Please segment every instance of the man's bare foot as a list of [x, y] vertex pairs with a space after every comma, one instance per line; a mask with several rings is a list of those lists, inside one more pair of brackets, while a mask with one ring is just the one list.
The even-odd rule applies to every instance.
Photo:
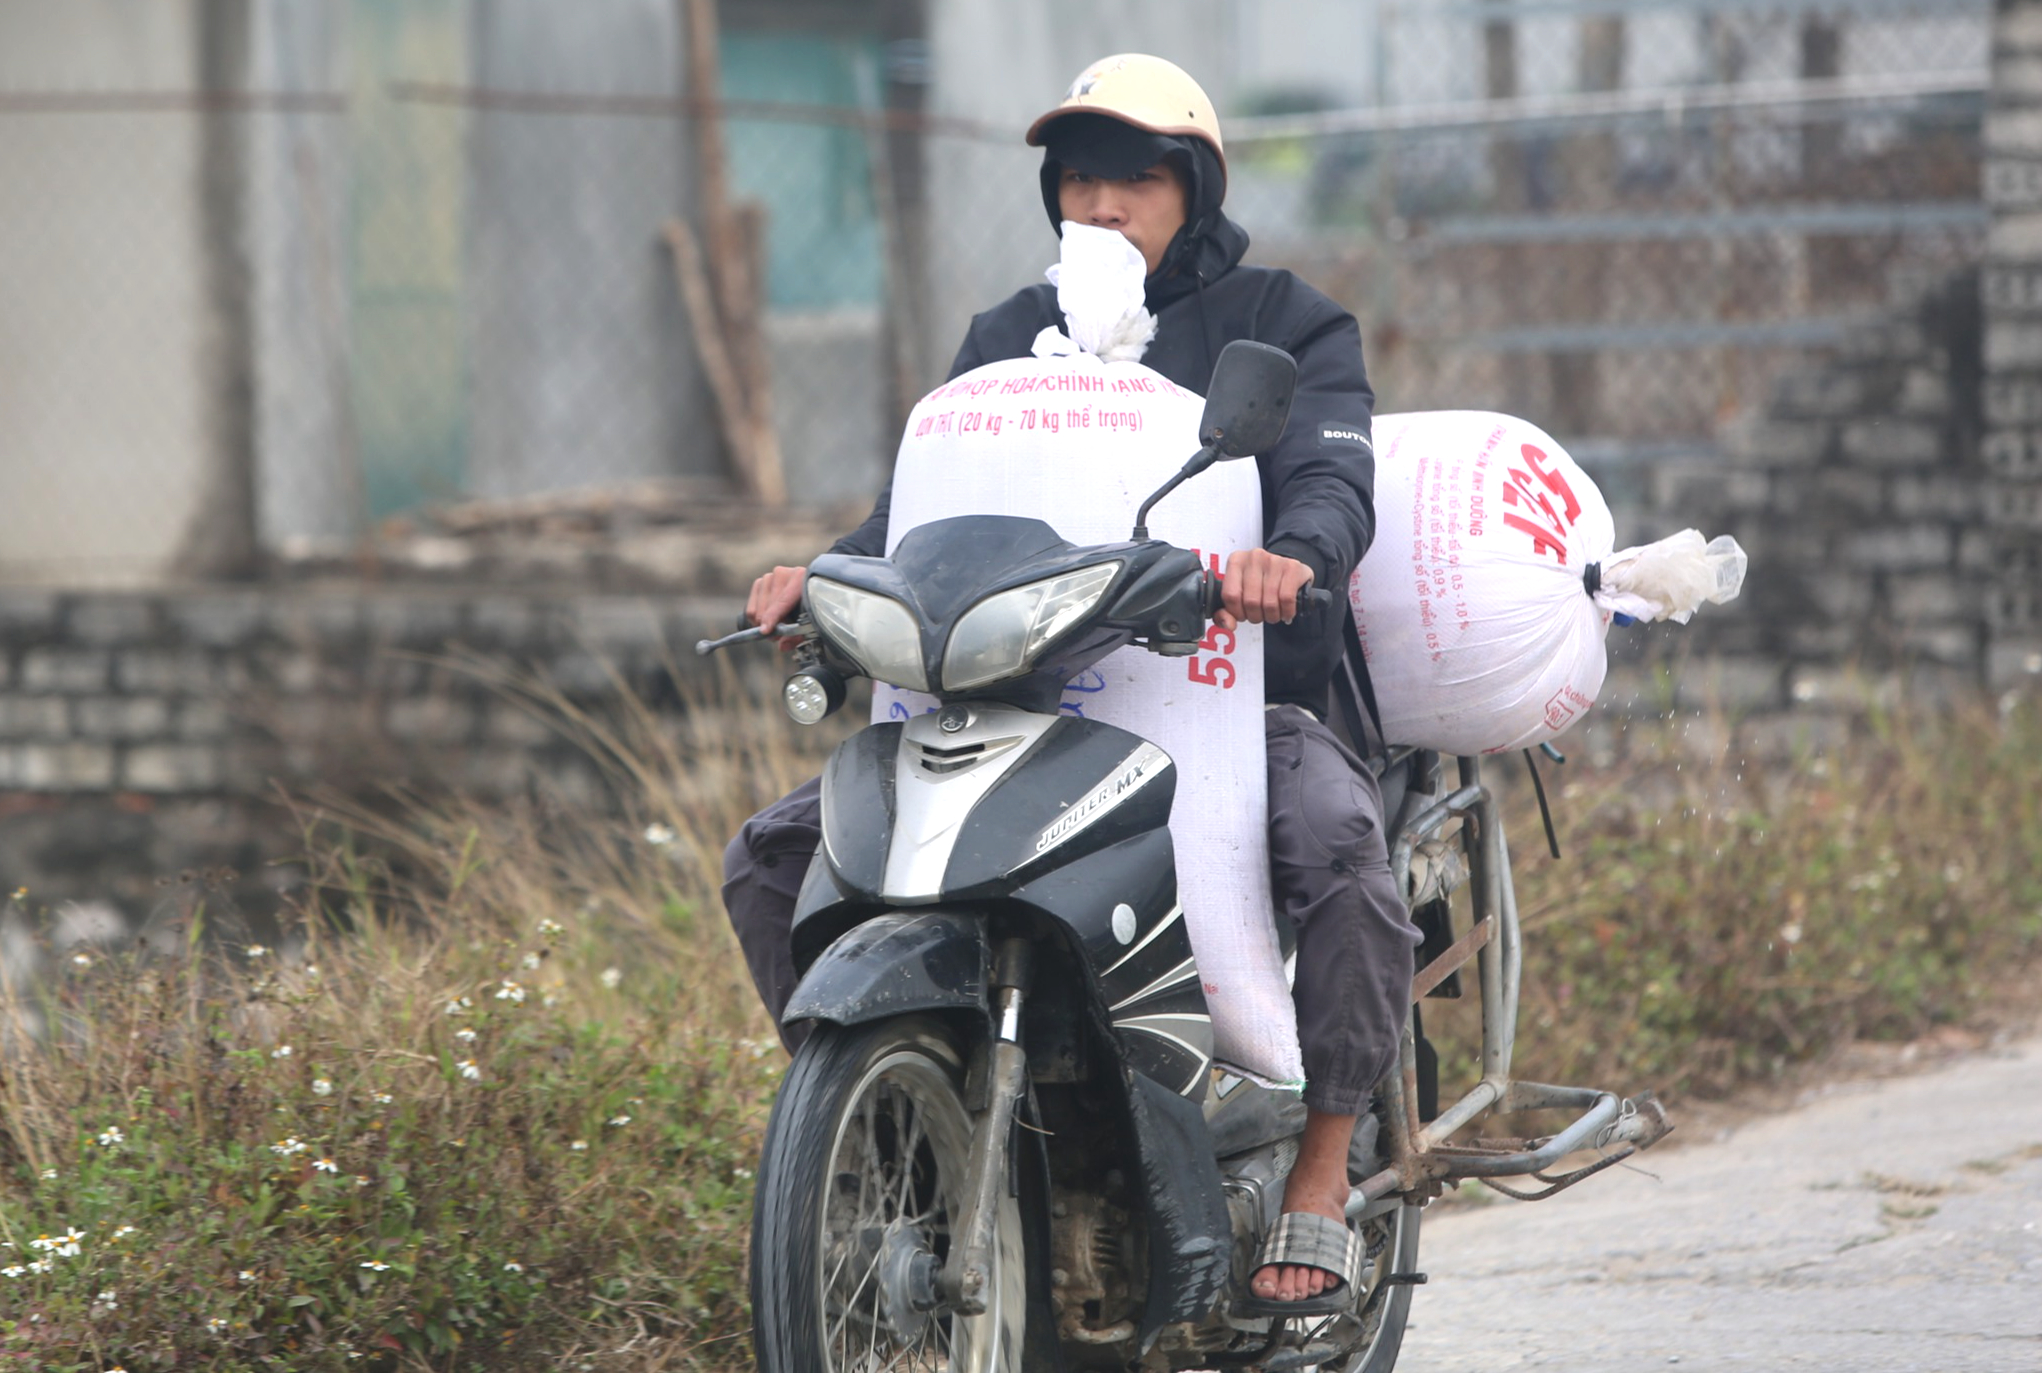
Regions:
[[[1287, 1180], [1282, 1208], [1285, 1213], [1305, 1211], [1343, 1222], [1348, 1195], [1347, 1154], [1357, 1117], [1350, 1115], [1331, 1115], [1309, 1109], [1298, 1158]], [[1316, 1267], [1272, 1264], [1263, 1266], [1251, 1278], [1250, 1289], [1257, 1298], [1294, 1302], [1318, 1295], [1341, 1280], [1338, 1275]]]

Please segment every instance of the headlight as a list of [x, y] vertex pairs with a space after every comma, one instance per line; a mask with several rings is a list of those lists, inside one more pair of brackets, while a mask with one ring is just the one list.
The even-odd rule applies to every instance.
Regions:
[[806, 582], [807, 601], [816, 621], [829, 638], [875, 679], [913, 690], [928, 690], [919, 632], [915, 619], [904, 604], [885, 596], [812, 576]]
[[942, 676], [945, 690], [964, 690], [1009, 676], [1025, 668], [1039, 650], [1091, 610], [1116, 577], [1121, 564], [1117, 561], [1096, 565], [997, 594], [972, 607], [955, 625], [943, 661]]

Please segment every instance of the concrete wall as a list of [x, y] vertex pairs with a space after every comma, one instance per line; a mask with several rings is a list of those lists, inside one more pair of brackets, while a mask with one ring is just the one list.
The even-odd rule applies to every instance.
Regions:
[[[469, 142], [472, 381], [469, 489], [480, 496], [520, 494], [557, 485], [595, 485], [657, 475], [712, 475], [727, 469], [659, 228], [664, 219], [687, 212], [692, 196], [692, 125], [663, 115], [570, 117], [492, 110], [471, 113]], [[685, 91], [685, 35], [673, 0], [628, 0], [593, 6], [562, 6], [547, 0], [474, 6], [470, 57], [475, 84], [492, 89], [671, 99]]]
[[[0, 414], [5, 417], [5, 445], [0, 451], [0, 577], [30, 567], [77, 582], [157, 575], [175, 564], [201, 515], [219, 453], [221, 327], [201, 269], [207, 245], [202, 199], [205, 122], [196, 110], [104, 106], [9, 113], [0, 118], [0, 179], [11, 204], [0, 220]], [[198, 4], [78, 0], [60, 5], [0, 5], [0, 88], [22, 93], [187, 91], [199, 83]]]

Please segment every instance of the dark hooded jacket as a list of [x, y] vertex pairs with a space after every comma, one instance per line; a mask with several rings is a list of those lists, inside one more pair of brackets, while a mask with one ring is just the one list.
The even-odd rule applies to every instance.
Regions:
[[[1222, 346], [1239, 337], [1267, 343], [1291, 353], [1298, 363], [1297, 392], [1285, 434], [1270, 452], [1258, 456], [1266, 549], [1307, 564], [1317, 586], [1333, 590], [1343, 603], [1349, 577], [1374, 536], [1372, 390], [1365, 374], [1358, 324], [1349, 313], [1289, 271], [1241, 265], [1249, 237], [1217, 208], [1224, 184], [1217, 160], [1202, 142], [1184, 139], [1190, 215], [1146, 284], [1147, 308], [1157, 317], [1157, 332], [1141, 362], [1180, 386], [1204, 395]], [[1271, 703], [1301, 704], [1324, 717], [1343, 645], [1343, 604], [1316, 626], [1270, 624], [1265, 633], [1265, 695]], [[1065, 326], [1053, 287], [1045, 283], [1024, 289], [974, 319], [950, 371], [952, 378], [991, 362], [1026, 357], [1042, 328]], [[875, 557], [885, 552], [891, 484], [864, 523], [830, 550]], [[1055, 163], [1044, 164], [1044, 198], [1055, 223]]]

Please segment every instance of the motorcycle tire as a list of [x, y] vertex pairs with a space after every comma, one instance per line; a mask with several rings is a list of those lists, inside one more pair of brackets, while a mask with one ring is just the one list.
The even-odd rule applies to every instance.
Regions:
[[1019, 1204], [1003, 1190], [995, 1228], [993, 1274], [984, 1315], [960, 1317], [935, 1300], [934, 1281], [949, 1257], [952, 1227], [962, 1223], [974, 1119], [964, 1104], [965, 1056], [938, 1021], [905, 1017], [850, 1027], [819, 1025], [796, 1054], [774, 1105], [758, 1173], [751, 1260], [754, 1350], [761, 1373], [848, 1373], [882, 1367], [945, 1368], [961, 1373], [1020, 1373], [1027, 1307], [1026, 1240]]
[[[1339, 1368], [1338, 1373], [1391, 1373], [1400, 1354], [1414, 1289], [1407, 1281], [1378, 1290], [1362, 1317], [1367, 1331], [1365, 1342]], [[1418, 1254], [1421, 1208], [1409, 1205], [1400, 1207], [1387, 1218], [1392, 1228], [1381, 1262], [1381, 1275], [1415, 1275]]]

